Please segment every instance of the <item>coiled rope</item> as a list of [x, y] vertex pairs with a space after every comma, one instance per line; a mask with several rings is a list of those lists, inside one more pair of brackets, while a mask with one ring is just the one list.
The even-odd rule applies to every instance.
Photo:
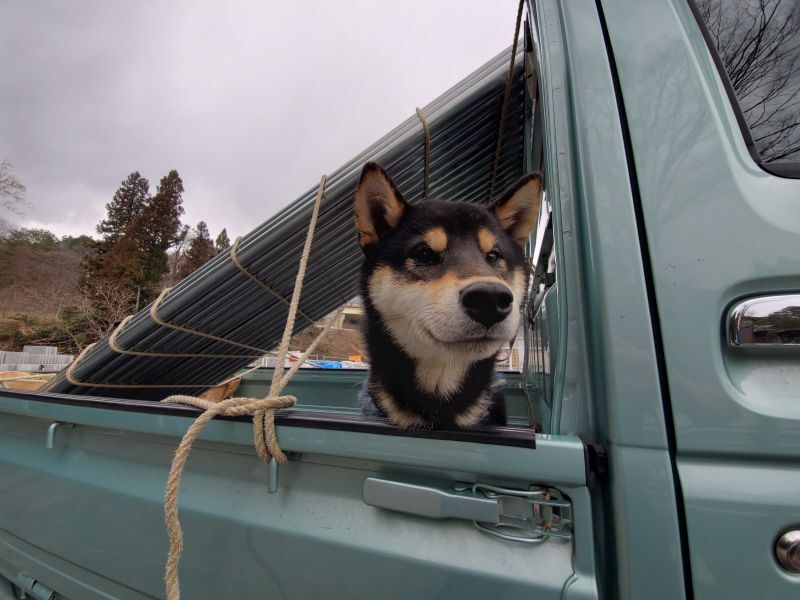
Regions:
[[261, 399], [238, 397], [215, 403], [191, 396], [175, 395], [167, 397], [163, 402], [186, 404], [204, 409], [185, 433], [177, 449], [170, 470], [165, 491], [164, 515], [170, 545], [165, 570], [165, 584], [167, 600], [180, 600], [179, 564], [183, 548], [183, 535], [178, 514], [178, 498], [181, 478], [192, 444], [206, 423], [218, 415], [231, 416], [253, 415], [254, 444], [259, 457], [267, 463], [273, 459], [280, 464], [286, 463], [286, 457], [278, 443], [274, 420], [276, 409], [292, 407], [297, 401], [293, 395], [280, 395], [286, 385], [330, 328], [332, 321], [323, 330], [304, 353], [284, 376], [283, 370], [298, 308], [302, 286], [320, 206], [327, 177], [322, 175], [313, 209], [281, 343], [278, 350], [277, 364], [267, 396]]

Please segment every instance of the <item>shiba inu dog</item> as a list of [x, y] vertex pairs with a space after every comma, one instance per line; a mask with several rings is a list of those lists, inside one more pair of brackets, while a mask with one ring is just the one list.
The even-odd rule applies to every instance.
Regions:
[[520, 321], [520, 309], [526, 298], [529, 276], [523, 249], [537, 216], [541, 199], [541, 178], [537, 173], [522, 178], [490, 211], [476, 205], [462, 202], [425, 201], [415, 205], [407, 204], [386, 172], [376, 163], [365, 164], [355, 196], [356, 228], [364, 256], [360, 289], [366, 312], [366, 340], [372, 368], [362, 398], [365, 413], [385, 417], [397, 426], [411, 428], [462, 428], [507, 422], [502, 384], [494, 368], [497, 352], [516, 335]]

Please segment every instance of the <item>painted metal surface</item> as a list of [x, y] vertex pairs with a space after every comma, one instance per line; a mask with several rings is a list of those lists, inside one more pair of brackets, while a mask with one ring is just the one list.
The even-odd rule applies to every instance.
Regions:
[[[797, 492], [800, 483], [800, 364], [792, 353], [765, 350], [755, 353], [727, 346], [724, 323], [729, 307], [745, 297], [796, 292], [800, 289], [800, 260], [797, 252], [800, 235], [800, 181], [776, 177], [757, 167], [748, 152], [729, 101], [694, 17], [686, 2], [602, 0], [619, 74], [630, 130], [661, 330], [677, 448], [677, 461], [684, 495], [695, 598], [798, 598], [800, 581], [779, 571], [772, 552], [779, 530], [800, 520]], [[759, 526], [746, 522], [758, 503]]]
[[[577, 437], [536, 435], [536, 449], [515, 446], [493, 445], [364, 433], [355, 434], [334, 429], [319, 429], [278, 425], [277, 429], [282, 448], [290, 452], [311, 453], [408, 465], [425, 469], [437, 469], [455, 474], [460, 469], [487, 477], [529, 480], [539, 483], [554, 482], [572, 486], [586, 485], [583, 444]], [[7, 415], [27, 416], [40, 419], [42, 430], [37, 442], [45, 449], [47, 429], [54, 420], [76, 424], [75, 430], [59, 430], [59, 447], [68, 446], [71, 439], [85, 426], [141, 434], [162, 435], [173, 439], [181, 437], [195, 416], [173, 416], [114, 410], [100, 410], [90, 407], [5, 397], [0, 394], [0, 411]], [[197, 439], [212, 442], [238, 444], [247, 447], [252, 446], [252, 425], [247, 422], [213, 420], [203, 430]]]
[[[560, 431], [578, 432], [584, 439], [600, 442], [609, 453], [609, 482], [595, 489], [593, 500], [604, 524], [595, 531], [598, 553], [602, 556], [604, 587], [613, 598], [682, 598], [684, 589], [676, 502], [641, 254], [617, 102], [596, 5], [593, 1], [560, 2], [541, 2], [539, 13], [545, 19], [540, 47], [555, 88], [562, 92], [552, 96], [544, 126], [555, 126], [549, 138], [553, 155], [550, 170], [558, 168], [558, 181], [547, 178], [556, 219], [558, 294], [568, 296], [563, 304], [547, 301], [547, 320], [568, 321], [568, 335], [554, 340], [558, 328], [546, 326], [552, 344], [570, 346], [564, 353], [550, 351], [551, 361], [559, 357], [571, 364], [550, 369], [556, 377], [563, 372]], [[560, 188], [566, 178], [572, 178], [566, 192]]]
[[[505, 598], [562, 597], [562, 588], [579, 573], [593, 577], [591, 507], [585, 490], [584, 449], [579, 439], [542, 437], [536, 450], [444, 441], [280, 427], [278, 433], [285, 450], [302, 454], [281, 468], [277, 493], [267, 494], [267, 470], [252, 451], [249, 423], [216, 421], [209, 424], [194, 447], [181, 490], [181, 514], [187, 543], [183, 563], [185, 597], [225, 598], [234, 590], [242, 597], [310, 598], [321, 597], [375, 598], [440, 597], [444, 590], [464, 598], [492, 597], [500, 585]], [[4, 482], [0, 512], [0, 557], [69, 598], [125, 598], [160, 597], [166, 542], [161, 511], [166, 473], [179, 436], [191, 421], [185, 417], [107, 410], [0, 397], [0, 477]], [[530, 548], [484, 535], [469, 522], [437, 521], [383, 511], [367, 506], [360, 497], [366, 476], [402, 477], [421, 482], [490, 481], [499, 485], [527, 486], [545, 480], [571, 498], [575, 514], [575, 541], [555, 540]], [[59, 443], [55, 450], [45, 450], [46, 429], [53, 419], [76, 423], [75, 429], [59, 431]], [[591, 597], [575, 586], [575, 597]]]

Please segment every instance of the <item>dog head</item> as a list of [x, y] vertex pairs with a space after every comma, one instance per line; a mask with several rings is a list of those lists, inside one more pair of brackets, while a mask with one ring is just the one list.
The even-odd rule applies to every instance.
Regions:
[[490, 210], [464, 202], [426, 201], [413, 206], [405, 202], [397, 188], [383, 169], [375, 163], [368, 163], [363, 170], [355, 197], [356, 227], [365, 258], [362, 276], [362, 291], [367, 309], [375, 311], [396, 344], [409, 356], [418, 361], [441, 361], [444, 355], [468, 364], [495, 355], [503, 345], [514, 337], [519, 326], [520, 310], [527, 293], [528, 273], [524, 257], [524, 247], [537, 216], [541, 198], [541, 177], [537, 174], [524, 177]]

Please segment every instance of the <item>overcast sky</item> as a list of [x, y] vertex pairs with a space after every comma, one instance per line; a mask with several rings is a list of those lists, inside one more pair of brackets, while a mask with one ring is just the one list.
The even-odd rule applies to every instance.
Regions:
[[23, 217], [1, 212], [0, 217], [27, 226], [46, 227], [59, 235], [92, 233], [119, 183], [134, 169], [150, 180], [152, 192], [169, 169], [177, 169], [184, 181], [184, 223], [207, 221], [213, 237], [225, 226], [232, 237], [248, 232], [367, 146], [511, 43], [517, 0], [442, 0], [389, 2], [345, 1], [314, 2], [240, 1], [46, 1], [4, 0], [0, 6], [0, 159], [13, 161], [16, 176], [26, 185], [30, 206]]

